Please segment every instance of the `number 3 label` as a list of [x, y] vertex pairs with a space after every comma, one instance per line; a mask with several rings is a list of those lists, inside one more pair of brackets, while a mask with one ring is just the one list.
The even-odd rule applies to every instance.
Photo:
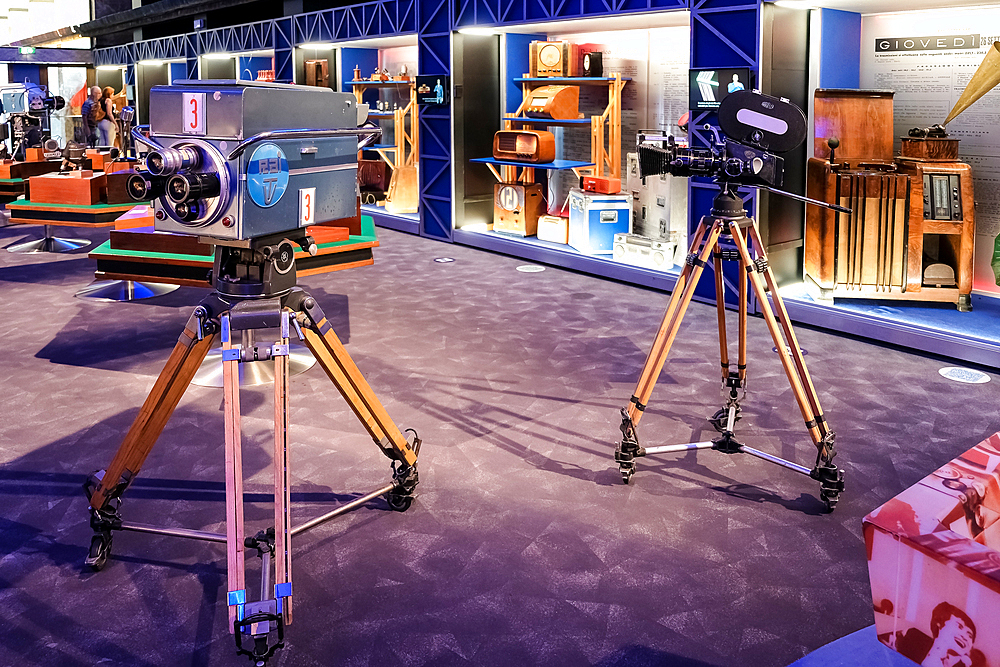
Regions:
[[182, 111], [181, 116], [183, 133], [203, 136], [206, 134], [205, 127], [205, 111], [206, 93], [184, 93], [182, 96]]
[[315, 220], [315, 206], [316, 188], [299, 189], [299, 227], [305, 227], [314, 224]]

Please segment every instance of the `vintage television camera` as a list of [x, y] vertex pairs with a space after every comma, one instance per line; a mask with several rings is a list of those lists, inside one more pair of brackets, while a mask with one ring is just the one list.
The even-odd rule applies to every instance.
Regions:
[[270, 83], [227, 80], [179, 81], [169, 86], [155, 86], [150, 93], [150, 121], [148, 138], [137, 127], [132, 136], [150, 149], [145, 158], [146, 172], [131, 176], [127, 188], [135, 200], [154, 200], [154, 229], [191, 234], [221, 240], [245, 242], [256, 238], [292, 233], [311, 225], [356, 215], [358, 136], [366, 134], [373, 141], [379, 130], [358, 128], [367, 114], [367, 107], [359, 107], [353, 95], [320, 88]]

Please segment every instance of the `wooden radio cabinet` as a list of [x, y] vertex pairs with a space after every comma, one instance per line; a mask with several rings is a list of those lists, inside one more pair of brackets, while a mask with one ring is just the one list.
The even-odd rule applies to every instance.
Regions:
[[971, 310], [975, 217], [971, 171], [967, 164], [951, 160], [943, 161], [892, 156], [892, 91], [824, 90], [816, 90], [815, 157], [807, 162], [807, 196], [853, 209], [850, 215], [816, 207], [807, 207], [804, 252], [806, 276], [820, 288], [822, 297], [954, 302], [960, 311]]

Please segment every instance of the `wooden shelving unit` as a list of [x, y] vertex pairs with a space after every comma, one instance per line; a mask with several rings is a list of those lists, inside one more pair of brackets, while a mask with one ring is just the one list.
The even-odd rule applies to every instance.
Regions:
[[392, 119], [393, 125], [394, 144], [379, 144], [372, 147], [392, 169], [392, 175], [384, 204], [387, 212], [394, 213], [414, 213], [418, 212], [419, 198], [418, 161], [419, 149], [419, 113], [416, 94], [415, 79], [382, 81], [360, 80], [351, 82], [354, 94], [359, 104], [363, 103], [363, 96], [368, 89], [407, 89], [408, 101], [405, 105], [390, 112], [369, 111], [369, 117], [373, 119]]
[[[579, 176], [585, 175], [621, 177], [621, 92], [630, 79], [617, 73], [612, 77], [531, 77], [515, 78], [514, 82], [522, 85], [522, 103], [514, 113], [505, 115], [504, 126], [505, 130], [519, 129], [527, 125], [591, 126], [591, 161], [573, 167], [518, 166], [502, 165], [499, 172], [490, 166], [499, 181], [504, 183], [531, 182], [534, 178], [533, 168], [546, 168], [551, 169], [570, 168]], [[558, 120], [524, 117], [524, 110], [531, 98], [531, 90], [540, 85], [606, 86], [608, 90], [608, 104], [602, 114], [580, 119]]]

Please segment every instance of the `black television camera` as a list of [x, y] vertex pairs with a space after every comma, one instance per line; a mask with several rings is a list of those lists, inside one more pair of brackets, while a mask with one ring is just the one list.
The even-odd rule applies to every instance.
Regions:
[[806, 137], [806, 119], [801, 110], [786, 99], [765, 95], [755, 91], [740, 91], [727, 95], [718, 109], [718, 121], [724, 137], [712, 125], [703, 126], [714, 134], [713, 145], [707, 148], [678, 147], [672, 135], [642, 133], [638, 135], [639, 172], [642, 177], [661, 174], [680, 176], [709, 176], [720, 182], [768, 188], [778, 188], [783, 184], [784, 169], [783, 158], [775, 154], [787, 152], [800, 144]]

